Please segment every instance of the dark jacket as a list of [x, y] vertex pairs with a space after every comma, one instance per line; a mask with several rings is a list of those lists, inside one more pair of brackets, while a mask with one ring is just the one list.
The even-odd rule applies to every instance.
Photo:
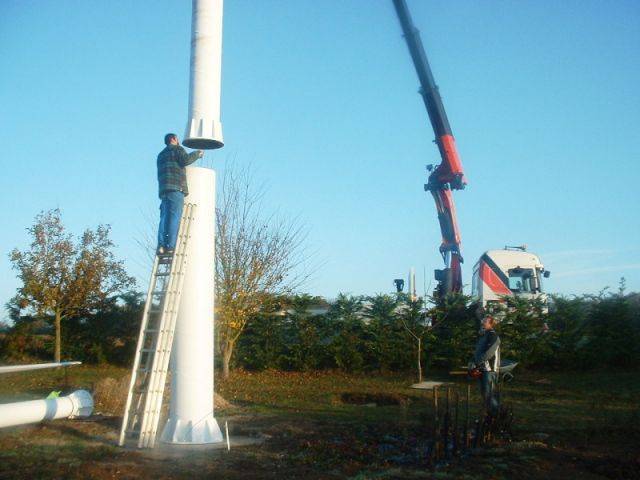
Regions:
[[477, 342], [474, 357], [474, 362], [479, 369], [487, 371], [497, 371], [497, 366], [499, 369], [499, 352], [500, 340], [496, 332], [492, 329], [484, 332]]
[[160, 198], [165, 192], [174, 191], [180, 191], [188, 196], [188, 191], [186, 179], [185, 167], [190, 164], [196, 161], [199, 157], [198, 150], [188, 154], [182, 146], [176, 145], [168, 145], [165, 149], [161, 151], [157, 158], [157, 166], [159, 193]]

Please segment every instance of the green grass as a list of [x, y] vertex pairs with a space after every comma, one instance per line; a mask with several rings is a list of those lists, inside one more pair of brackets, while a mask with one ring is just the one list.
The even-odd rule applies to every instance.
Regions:
[[28, 372], [22, 372], [0, 375], [0, 403], [6, 403], [16, 401], [36, 399], [42, 398], [52, 391], [67, 389], [83, 388], [92, 390], [94, 385], [102, 378], [111, 377], [119, 378], [129, 373], [127, 369], [110, 366], [95, 366], [82, 365], [65, 368], [36, 370]]
[[[503, 389], [503, 401], [512, 405], [515, 420], [512, 438], [433, 470], [426, 467], [420, 456], [431, 432], [432, 393], [408, 388], [415, 380], [408, 375], [347, 375], [330, 372], [292, 373], [270, 371], [254, 373], [234, 372], [229, 380], [216, 379], [216, 390], [234, 406], [216, 414], [221, 423], [228, 420], [232, 436], [262, 435], [263, 444], [215, 452], [186, 452], [178, 457], [114, 448], [119, 419], [106, 417], [93, 422], [61, 421], [0, 431], [0, 478], [207, 478], [213, 476], [224, 478], [505, 478], [640, 478], [639, 448], [640, 440], [640, 389], [635, 372], [518, 373], [517, 378]], [[6, 375], [0, 378], [0, 398], [3, 402], [42, 397], [64, 385], [64, 374], [58, 370]], [[67, 388], [88, 388], [104, 377], [120, 378], [128, 373], [124, 368], [82, 366], [68, 370]], [[375, 407], [343, 403], [345, 393], [383, 395], [399, 404]], [[468, 386], [465, 378], [441, 376], [437, 379], [451, 381], [462, 395]], [[477, 386], [472, 383], [472, 404], [478, 406]]]

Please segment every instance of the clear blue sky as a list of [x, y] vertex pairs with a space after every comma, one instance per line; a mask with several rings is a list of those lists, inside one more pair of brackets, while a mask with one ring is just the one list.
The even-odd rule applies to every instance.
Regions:
[[[465, 283], [470, 283], [470, 270], [483, 250], [527, 242], [553, 273], [547, 288], [564, 294], [594, 292], [626, 276], [630, 290], [640, 290], [640, 149], [640, 65], [640, 4], [635, 1], [408, 1], [419, 29], [447, 110], [469, 182], [468, 189], [455, 195], [463, 241]], [[442, 264], [437, 249], [440, 239], [433, 201], [423, 190], [425, 164], [439, 161], [427, 115], [417, 91], [418, 82], [390, 0], [288, 1], [226, 0], [224, 23], [222, 115], [226, 145], [223, 150], [207, 154], [203, 162], [221, 171], [230, 163], [251, 164], [256, 181], [268, 184], [267, 208], [302, 218], [310, 230], [309, 247], [322, 265], [305, 290], [333, 298], [337, 292], [372, 293], [392, 290], [392, 280], [415, 266], [421, 286], [423, 266], [429, 273]], [[99, 223], [111, 223], [118, 254], [144, 285], [150, 265], [136, 243], [157, 213], [155, 159], [166, 131], [184, 132], [187, 108], [190, 24], [190, 1], [55, 1], [4, 0], [0, 22], [0, 134], [2, 141], [0, 268], [0, 301], [6, 302], [18, 285], [6, 255], [14, 247], [27, 247], [26, 229], [40, 210], [60, 207], [66, 225], [75, 233]]]

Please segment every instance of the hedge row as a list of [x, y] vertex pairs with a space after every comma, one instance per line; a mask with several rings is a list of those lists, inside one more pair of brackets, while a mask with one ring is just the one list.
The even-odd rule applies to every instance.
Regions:
[[[370, 297], [340, 295], [321, 312], [317, 312], [318, 299], [306, 295], [283, 298], [269, 304], [277, 305], [252, 317], [236, 348], [232, 363], [234, 367], [255, 370], [267, 369], [306, 370], [336, 369], [348, 372], [370, 372], [416, 371], [418, 336], [421, 341], [423, 367], [455, 368], [466, 365], [473, 350], [479, 326], [477, 307], [464, 295], [450, 296], [440, 305], [411, 302], [404, 296], [382, 294]], [[499, 315], [503, 357], [519, 361], [525, 367], [578, 369], [635, 367], [640, 361], [640, 295], [619, 293], [577, 297], [554, 297], [552, 307], [547, 314], [540, 302], [511, 298]], [[140, 294], [129, 294], [91, 315], [67, 320], [63, 326], [63, 354], [65, 358], [94, 363], [132, 364], [142, 306]], [[49, 360], [52, 356], [50, 320], [19, 316], [0, 339], [0, 356], [5, 362], [41, 359]]]

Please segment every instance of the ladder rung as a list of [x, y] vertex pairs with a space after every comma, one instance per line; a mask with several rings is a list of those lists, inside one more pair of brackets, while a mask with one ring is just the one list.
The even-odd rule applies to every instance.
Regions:
[[170, 351], [169, 349], [165, 348], [159, 348], [157, 349], [141, 349], [141, 353], [158, 353]]
[[134, 388], [134, 393], [139, 394], [149, 394], [161, 392], [161, 390], [157, 389], [140, 388], [136, 388], [135, 390]]
[[[133, 393], [140, 394], [147, 394], [147, 395], [160, 392], [160, 390], [156, 389], [157, 390], [138, 389], [137, 389], [133, 391], [135, 392]], [[146, 411], [145, 412], [146, 414]]]

